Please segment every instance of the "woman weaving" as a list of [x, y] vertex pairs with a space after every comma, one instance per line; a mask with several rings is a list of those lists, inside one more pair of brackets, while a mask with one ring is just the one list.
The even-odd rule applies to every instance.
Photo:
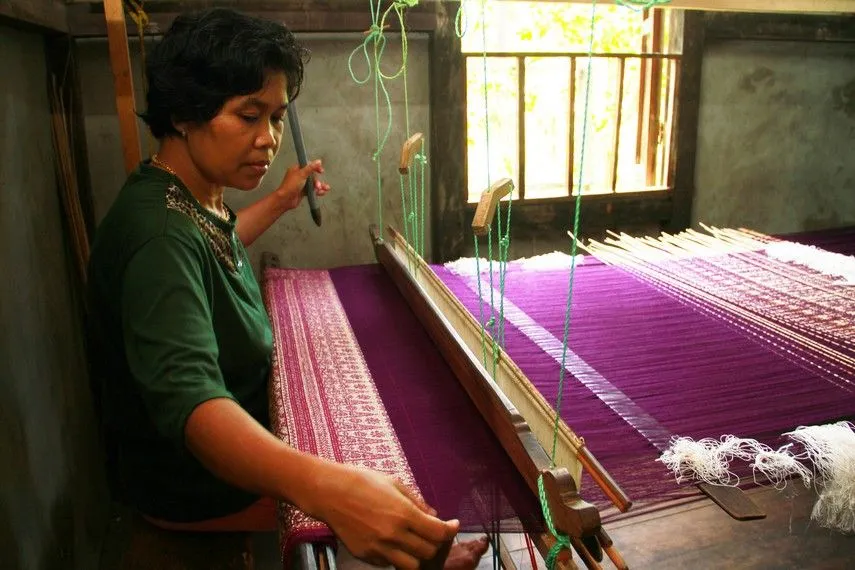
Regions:
[[[302, 83], [304, 50], [282, 25], [220, 9], [178, 17], [150, 55], [147, 66], [147, 108], [142, 117], [159, 143], [159, 150], [131, 174], [97, 231], [89, 268], [93, 369], [113, 477], [120, 495], [152, 523], [168, 529], [206, 531], [256, 531], [277, 529], [276, 500], [286, 501], [327, 524], [350, 552], [369, 563], [413, 569], [436, 553], [440, 544], [455, 537], [458, 522], [441, 520], [403, 486], [383, 474], [323, 460], [288, 447], [269, 431], [267, 383], [271, 361], [272, 335], [265, 308], [245, 249], [284, 213], [297, 207], [308, 176], [324, 172], [320, 161], [289, 169], [277, 189], [236, 214], [223, 203], [224, 187], [247, 191], [258, 187], [280, 146], [287, 101], [295, 99]], [[454, 545], [446, 567], [473, 568], [488, 546], [483, 540]], [[325, 183], [315, 182], [318, 196], [330, 190]]]

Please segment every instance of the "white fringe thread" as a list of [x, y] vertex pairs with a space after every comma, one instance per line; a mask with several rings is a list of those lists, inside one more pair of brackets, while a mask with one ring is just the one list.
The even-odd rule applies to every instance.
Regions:
[[829, 251], [813, 246], [785, 241], [778, 241], [768, 244], [765, 248], [765, 253], [771, 258], [781, 261], [803, 266], [830, 277], [839, 278], [835, 285], [850, 286], [855, 285], [855, 257]]
[[[713, 485], [734, 486], [739, 485], [739, 477], [730, 471], [730, 461], [737, 459], [751, 463], [755, 484], [766, 485], [758, 479], [758, 472], [777, 490], [783, 490], [791, 479], [799, 478], [807, 488], [815, 480], [820, 494], [810, 517], [821, 526], [848, 534], [855, 534], [855, 425], [847, 421], [833, 424], [801, 427], [783, 434], [794, 441], [776, 450], [755, 440], [726, 435], [718, 440], [707, 438], [696, 441], [687, 437], [673, 437], [670, 445], [657, 460], [663, 463], [673, 472], [678, 483], [690, 480], [702, 481]], [[797, 455], [791, 450], [797, 443], [805, 450]], [[812, 464], [813, 472], [805, 464]]]
[[822, 489], [812, 512], [812, 519], [818, 522], [823, 527], [849, 534], [855, 533], [855, 433], [853, 424], [849, 422], [840, 422], [833, 424], [802, 427], [786, 434], [792, 439], [802, 444], [822, 483]]
[[[554, 252], [535, 256], [528, 258], [522, 258], [508, 261], [508, 266], [517, 266], [523, 269], [532, 271], [547, 270], [569, 270], [571, 266], [572, 256], [566, 253], [555, 251]], [[450, 271], [460, 276], [471, 276], [476, 274], [476, 267], [480, 269], [481, 274], [490, 273], [490, 261], [485, 258], [478, 258], [476, 266], [476, 258], [462, 258], [444, 263], [444, 267]], [[579, 253], [576, 257], [576, 265], [583, 265], [585, 256]], [[499, 268], [499, 260], [493, 260], [493, 269], [496, 273]]]

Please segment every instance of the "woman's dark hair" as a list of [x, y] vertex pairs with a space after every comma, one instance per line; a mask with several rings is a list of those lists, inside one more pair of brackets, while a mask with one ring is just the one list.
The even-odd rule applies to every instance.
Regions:
[[203, 123], [213, 118], [229, 98], [252, 93], [262, 88], [266, 71], [280, 71], [286, 74], [289, 101], [297, 98], [303, 79], [303, 66], [309, 52], [298, 43], [291, 32], [282, 24], [223, 8], [181, 14], [149, 54], [146, 69], [148, 86], [146, 111], [140, 114], [156, 139], [177, 133], [174, 123], [185, 122]]

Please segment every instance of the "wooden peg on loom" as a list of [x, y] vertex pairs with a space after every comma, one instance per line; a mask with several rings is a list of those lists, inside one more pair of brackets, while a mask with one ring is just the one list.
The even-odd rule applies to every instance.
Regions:
[[475, 213], [472, 224], [473, 231], [476, 236], [482, 236], [486, 235], [495, 215], [495, 212], [501, 199], [513, 191], [514, 187], [513, 181], [509, 178], [504, 178], [494, 183], [489, 189], [483, 192]]
[[423, 144], [423, 133], [415, 133], [403, 143], [398, 172], [403, 175], [407, 175], [415, 157], [422, 148]]
[[[366, 36], [370, 35], [373, 31], [372, 29], [368, 29], [368, 30], [363, 31], [363, 35]], [[387, 24], [385, 24], [382, 29], [385, 30], [389, 29], [390, 26]]]
[[619, 570], [628, 570], [626, 563], [601, 525], [600, 515], [597, 508], [583, 500], [578, 493], [575, 482], [567, 469], [547, 469], [542, 471], [545, 494], [554, 525], [557, 531], [568, 536], [572, 545], [589, 569], [601, 569], [600, 563], [603, 559], [603, 551], [609, 558]]

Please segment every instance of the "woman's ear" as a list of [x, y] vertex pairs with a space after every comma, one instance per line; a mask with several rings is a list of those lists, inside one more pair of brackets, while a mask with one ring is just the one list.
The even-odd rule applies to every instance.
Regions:
[[176, 130], [182, 138], [186, 139], [189, 125], [185, 122], [175, 122], [173, 119], [173, 125]]

